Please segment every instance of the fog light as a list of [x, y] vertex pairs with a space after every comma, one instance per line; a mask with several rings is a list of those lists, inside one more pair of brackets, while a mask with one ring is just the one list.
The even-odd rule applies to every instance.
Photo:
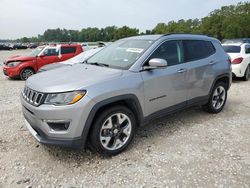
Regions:
[[42, 120], [47, 123], [50, 128], [54, 131], [64, 131], [68, 130], [69, 126], [71, 121], [69, 120]]

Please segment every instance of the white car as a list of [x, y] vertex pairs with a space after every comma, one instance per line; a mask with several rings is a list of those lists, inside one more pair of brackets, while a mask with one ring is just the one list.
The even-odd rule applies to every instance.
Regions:
[[250, 76], [250, 44], [246, 43], [232, 43], [230, 44], [224, 44], [222, 45], [224, 49], [230, 57], [231, 59], [233, 76], [241, 78], [246, 81], [249, 80]]
[[104, 48], [102, 47], [103, 48], [99, 48], [91, 49], [87, 51], [85, 51], [72, 58], [65, 61], [59, 63], [55, 63], [47, 65], [44, 66], [39, 69], [38, 73], [54, 69], [59, 68], [65, 66], [70, 66], [77, 63], [82, 63], [84, 62], [98, 52]]

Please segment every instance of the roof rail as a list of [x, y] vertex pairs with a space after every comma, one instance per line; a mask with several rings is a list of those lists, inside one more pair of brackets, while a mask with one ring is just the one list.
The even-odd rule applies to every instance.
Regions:
[[180, 34], [181, 35], [196, 35], [205, 36], [209, 37], [207, 35], [201, 34], [187, 33], [166, 33], [168, 34], [164, 34], [163, 36], [176, 35]]

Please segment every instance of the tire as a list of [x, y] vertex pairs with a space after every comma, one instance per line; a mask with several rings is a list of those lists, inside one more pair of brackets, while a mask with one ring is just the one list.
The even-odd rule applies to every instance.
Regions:
[[21, 80], [26, 80], [35, 73], [33, 69], [30, 68], [26, 68], [24, 69], [20, 72], [20, 76]]
[[248, 81], [250, 77], [250, 65], [248, 65], [245, 72], [243, 79], [244, 81]]
[[223, 82], [219, 82], [217, 83], [216, 83], [211, 93], [209, 98], [209, 102], [205, 105], [202, 106], [203, 110], [208, 112], [211, 113], [216, 114], [222, 111], [226, 103], [227, 97], [227, 88], [225, 83]]
[[[107, 156], [116, 155], [124, 151], [131, 142], [134, 136], [136, 124], [136, 121], [133, 112], [124, 106], [113, 106], [115, 107], [108, 108], [102, 111], [93, 124], [92, 129], [90, 133], [90, 142], [91, 148], [103, 156]], [[118, 120], [120, 117], [120, 123]]]

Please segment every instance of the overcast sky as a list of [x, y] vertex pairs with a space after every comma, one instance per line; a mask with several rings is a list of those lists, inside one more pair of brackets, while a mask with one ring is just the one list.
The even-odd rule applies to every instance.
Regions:
[[0, 39], [13, 39], [25, 36], [36, 36], [43, 33], [46, 29], [51, 28], [81, 29], [87, 27], [105, 27], [111, 25], [121, 26], [126, 25], [138, 28], [142, 31], [153, 28], [159, 22], [166, 22], [173, 20], [196, 18], [200, 18], [208, 15], [212, 11], [224, 5], [237, 4], [241, 0], [0, 0]]

